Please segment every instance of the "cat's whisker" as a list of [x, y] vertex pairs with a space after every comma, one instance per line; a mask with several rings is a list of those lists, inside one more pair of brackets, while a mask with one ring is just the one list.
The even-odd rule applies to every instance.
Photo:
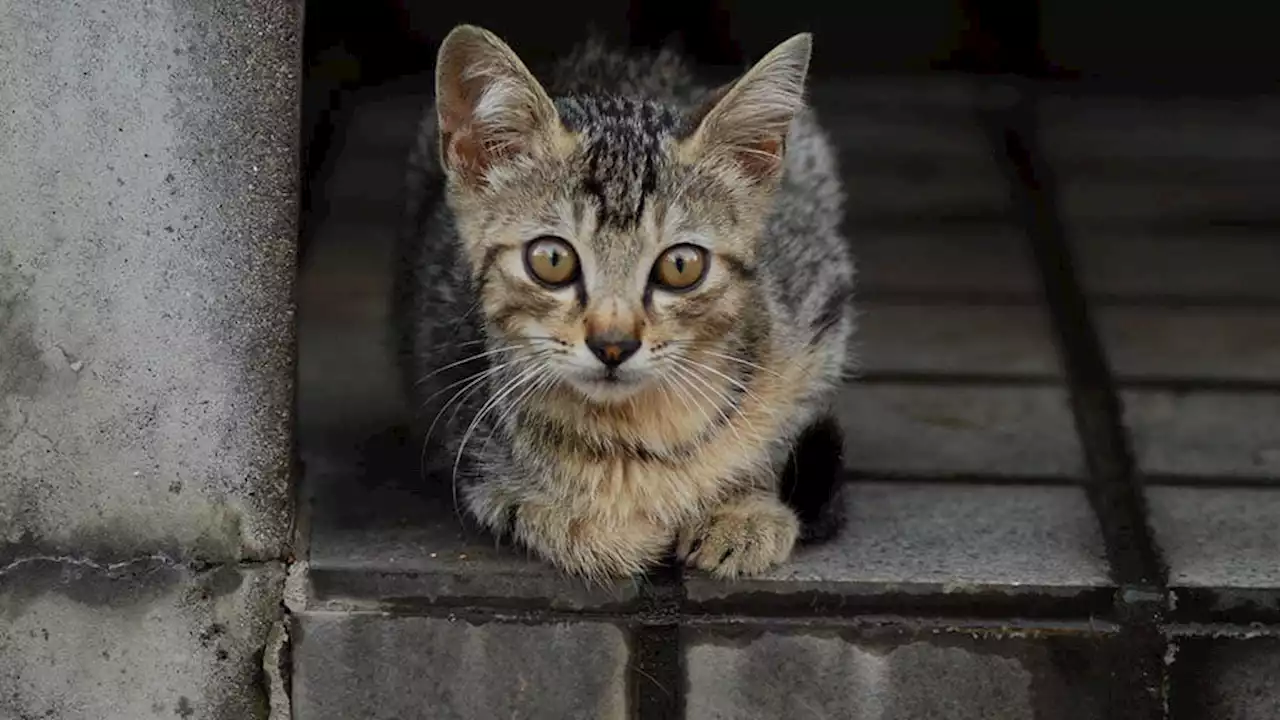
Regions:
[[659, 374], [663, 380], [662, 387], [664, 391], [673, 390], [670, 394], [676, 396], [685, 406], [689, 413], [693, 415], [693, 408], [697, 408], [698, 412], [703, 416], [705, 423], [704, 428], [709, 429], [714, 425], [713, 419], [695, 396], [692, 406], [684, 391], [687, 385], [678, 384], [680, 378], [677, 372], [660, 370]]
[[[477, 392], [485, 388], [485, 383], [469, 385], [469, 387], [463, 390], [464, 394], [455, 405], [449, 419], [449, 424], [457, 419], [459, 413], [466, 404], [467, 399]], [[523, 363], [529, 363], [536, 362], [554, 354], [551, 350], [541, 350], [531, 354], [527, 357], [505, 364], [502, 369], [505, 370]], [[492, 379], [495, 374], [489, 374], [485, 379]]]
[[683, 359], [694, 366], [710, 372], [728, 382], [758, 403], [761, 409], [766, 412], [773, 413], [773, 411], [764, 400], [755, 393], [743, 382], [719, 371], [713, 367], [696, 361], [686, 356]]
[[[659, 386], [660, 390], [666, 398], [677, 397], [689, 413], [693, 414], [693, 409], [688, 400], [682, 393], [673, 393], [671, 379], [669, 372], [661, 367], [657, 367], [657, 372], [659, 376]], [[710, 417], [706, 418], [710, 423]]]
[[[425, 409], [435, 398], [448, 391], [458, 386], [472, 381], [478, 379], [483, 379], [519, 363], [518, 359], [511, 360], [476, 372], [439, 389], [426, 398], [419, 406], [419, 410]], [[444, 404], [445, 409], [457, 397], [456, 395]]]
[[782, 379], [783, 375], [774, 370], [761, 365], [730, 354], [721, 353], [702, 347], [697, 343], [693, 341], [676, 341], [674, 344], [678, 347], [682, 347], [689, 346], [694, 348], [696, 352], [716, 358], [738, 363], [751, 368], [757, 370], [767, 373], [777, 378]]
[[[743, 420], [754, 439], [759, 440], [764, 437], [755, 426], [747, 415], [737, 403], [723, 390], [715, 385], [710, 378], [705, 377], [697, 368], [711, 369], [699, 363], [694, 363], [688, 367], [691, 377], [699, 381], [712, 392], [719, 396], [724, 402], [737, 411], [737, 415]], [[760, 407], [767, 412], [771, 410], [761, 403]], [[728, 381], [732, 379], [722, 376]]]
[[[704, 385], [714, 390], [714, 386], [696, 373], [694, 368], [684, 365], [680, 357], [672, 355], [673, 359], [676, 359], [681, 369], [688, 371], [687, 375], [680, 376], [688, 382], [688, 386], [700, 394], [720, 415], [737, 439], [741, 442], [742, 437], [723, 406], [718, 403], [700, 387], [692, 382], [691, 378], [699, 380]], [[733, 409], [738, 409], [730, 403]]]
[[457, 485], [457, 474], [468, 442], [471, 436], [486, 415], [516, 389], [520, 387], [531, 379], [537, 376], [537, 373], [549, 367], [550, 363], [545, 361], [540, 364], [521, 372], [502, 386], [492, 396], [479, 410], [462, 437], [453, 465], [452, 480], [454, 505], [458, 506]]
[[529, 347], [529, 344], [521, 344], [519, 345], [513, 345], [492, 349], [471, 355], [467, 357], [440, 367], [416, 381], [415, 385], [420, 385], [438, 374], [459, 366], [473, 362], [491, 356], [504, 352], [510, 352]]
[[533, 396], [550, 388], [559, 377], [553, 373], [548, 373], [541, 379], [532, 385], [513, 401], [503, 414], [496, 419], [490, 432], [486, 437], [481, 447], [481, 455], [495, 435], [507, 421], [519, 411], [526, 401], [532, 400]]

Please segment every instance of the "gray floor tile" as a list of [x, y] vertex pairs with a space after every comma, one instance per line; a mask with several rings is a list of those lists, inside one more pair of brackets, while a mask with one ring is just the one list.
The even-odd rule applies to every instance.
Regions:
[[1148, 390], [1124, 390], [1122, 394], [1125, 421], [1131, 433], [1134, 452], [1141, 470], [1150, 474], [1172, 475], [1280, 478], [1280, 393], [1268, 392], [1235, 393], [1215, 392], [1182, 393]]
[[887, 293], [951, 293], [1016, 295], [1034, 300], [1039, 297], [1039, 283], [1024, 239], [1014, 227], [999, 225], [987, 227], [913, 233], [860, 230], [857, 224], [850, 224], [847, 231], [858, 263], [858, 295], [873, 295]]
[[840, 168], [846, 194], [845, 211], [856, 229], [861, 221], [904, 219], [917, 222], [924, 218], [985, 217], [1000, 217], [1008, 211], [1008, 189], [996, 168], [962, 167], [935, 168], [926, 160], [903, 159], [895, 162], [878, 159], [868, 167], [856, 153], [841, 155]]
[[1043, 720], [1085, 720], [1106, 717], [1105, 683], [1072, 676], [1054, 657], [1070, 657], [1076, 650], [1070, 642], [1009, 640], [969, 635], [936, 633], [885, 641], [820, 630], [744, 628], [728, 634], [709, 629], [688, 633], [686, 656], [688, 720], [792, 720], [798, 718], [838, 718], [850, 720], [987, 720], [995, 718], [1039, 718]]
[[[1056, 97], [1046, 100], [1041, 108], [1044, 142], [1053, 162], [1079, 157], [1099, 157], [1113, 160], [1131, 158], [1209, 158], [1226, 161], [1267, 159], [1280, 160], [1280, 98], [1259, 96], [1252, 98], [1232, 98], [1215, 101], [1203, 97], [1196, 100], [1080, 97]], [[1229, 128], [1230, 131], [1206, 133], [1205, 127]]]
[[1183, 177], [1163, 172], [1161, 165], [1152, 165], [1147, 176], [1137, 181], [1128, 177], [1110, 178], [1092, 173], [1061, 172], [1059, 201], [1062, 212], [1077, 226], [1102, 221], [1149, 221], [1161, 225], [1182, 221], [1217, 221], [1274, 218], [1280, 216], [1274, 206], [1275, 188], [1280, 182], [1280, 164], [1276, 165], [1270, 177], [1215, 182], [1205, 177]]
[[891, 304], [869, 301], [858, 306], [859, 322], [857, 360], [860, 370], [870, 373], [888, 372], [983, 374], [994, 375], [1052, 377], [1061, 376], [1057, 352], [1050, 335], [1047, 309], [1038, 306], [920, 305]]
[[1147, 491], [1150, 521], [1170, 569], [1170, 583], [1175, 586], [1241, 588], [1280, 588], [1280, 489], [1149, 487]]
[[1080, 230], [1070, 236], [1077, 253], [1077, 271], [1083, 287], [1090, 294], [1115, 296], [1122, 298], [1169, 296], [1189, 299], [1186, 303], [1194, 305], [1196, 299], [1211, 300], [1227, 297], [1252, 297], [1280, 300], [1280, 283], [1276, 279], [1276, 268], [1280, 267], [1280, 238], [1262, 236], [1256, 231], [1246, 232], [1223, 229], [1201, 234], [1182, 232], [1107, 232]]
[[686, 577], [690, 600], [708, 601], [752, 592], [862, 594], [874, 588], [918, 592], [940, 591], [961, 593], [999, 587], [1004, 593], [1097, 587], [1110, 584], [1102, 540], [1082, 489], [1071, 487], [873, 484], [855, 483], [846, 489], [848, 521], [842, 533], [832, 542], [799, 550], [793, 560], [760, 578], [722, 584], [696, 572]]
[[311, 720], [487, 720], [518, 717], [576, 720], [623, 720], [629, 717], [627, 678], [628, 649], [625, 633], [613, 625], [589, 622], [536, 625], [495, 621], [475, 623], [459, 618], [402, 617], [367, 614], [305, 612], [295, 616], [292, 701], [295, 717]]
[[1100, 306], [1095, 309], [1096, 323], [1114, 372], [1122, 378], [1160, 378], [1280, 381], [1280, 309], [1122, 307]]
[[868, 383], [855, 383], [841, 392], [836, 412], [845, 430], [847, 465], [860, 471], [947, 474], [984, 473], [1017, 476], [1079, 476], [1082, 472], [1082, 459], [1065, 390], [1055, 387], [933, 386]]

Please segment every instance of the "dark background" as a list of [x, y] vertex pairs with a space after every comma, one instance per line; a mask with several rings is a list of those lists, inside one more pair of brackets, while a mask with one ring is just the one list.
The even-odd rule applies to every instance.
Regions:
[[892, 3], [838, 3], [816, 0], [698, 0], [563, 0], [553, 3], [491, 2], [441, 3], [416, 0], [312, 0], [306, 5], [305, 54], [303, 242], [322, 201], [310, 188], [321, 181], [344, 115], [344, 95], [353, 90], [405, 78], [426, 84], [439, 40], [459, 22], [479, 24], [501, 35], [532, 65], [561, 53], [592, 28], [618, 42], [646, 48], [672, 44], [709, 66], [739, 70], [790, 34], [808, 29], [818, 35], [812, 71], [814, 78], [875, 74], [882, 75], [950, 72], [1011, 74], [1070, 85], [1082, 92], [1119, 92], [1144, 95], [1250, 93], [1274, 87], [1280, 76], [1280, 43], [1275, 40], [1280, 10], [1269, 10], [1265, 3], [1201, 3], [979, 0], [897, 0]]

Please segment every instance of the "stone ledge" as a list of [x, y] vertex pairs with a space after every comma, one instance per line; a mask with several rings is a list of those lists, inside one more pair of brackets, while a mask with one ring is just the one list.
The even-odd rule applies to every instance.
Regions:
[[1075, 604], [1107, 607], [1112, 590], [1102, 540], [1081, 488], [855, 483], [845, 488], [848, 522], [836, 541], [800, 550], [790, 562], [764, 576], [732, 583], [718, 582], [696, 572], [685, 575], [687, 599], [705, 609], [748, 611], [771, 607], [808, 608], [806, 613], [863, 611], [872, 606], [887, 612], [905, 612], [910, 606], [947, 606], [975, 611], [980, 603], [995, 609], [1015, 603], [1053, 608]]
[[[853, 483], [846, 486], [849, 522], [837, 541], [801, 550], [790, 563], [767, 577], [725, 585], [693, 574], [686, 579], [687, 598], [696, 605], [746, 607], [748, 612], [789, 612], [810, 603], [854, 612], [895, 599], [917, 606], [961, 611], [983, 597], [996, 605], [1078, 616], [1109, 609], [1110, 581], [1098, 530], [1080, 488], [1067, 486], [971, 485], [951, 481], [925, 485], [904, 480], [888, 483]], [[549, 566], [468, 529], [452, 510], [447, 483], [423, 478], [394, 464], [385, 468], [359, 467], [345, 461], [309, 458], [308, 477], [313, 497], [308, 579], [314, 607], [371, 607], [419, 613], [430, 607], [478, 607], [628, 613], [642, 612], [652, 597], [648, 579], [594, 586], [564, 577]]]

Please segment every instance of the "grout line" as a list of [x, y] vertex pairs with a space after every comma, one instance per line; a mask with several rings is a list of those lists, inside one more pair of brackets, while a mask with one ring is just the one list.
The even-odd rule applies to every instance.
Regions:
[[1041, 476], [1017, 474], [1008, 475], [969, 473], [924, 473], [920, 472], [884, 471], [854, 467], [845, 469], [844, 482], [851, 484], [926, 485], [944, 485], [952, 487], [980, 486], [1029, 487], [1080, 487], [1087, 481], [1083, 478], [1058, 475], [1047, 475]]
[[1026, 105], [985, 117], [992, 145], [1009, 178], [1014, 202], [1021, 213], [1041, 279], [1070, 394], [1072, 408], [1090, 476], [1090, 496], [1103, 531], [1116, 579], [1121, 583], [1162, 591], [1165, 583], [1165, 571], [1146, 522], [1145, 507], [1117, 395], [1101, 342], [1094, 328], [1088, 303], [1074, 276], [1074, 260], [1058, 214], [1053, 182], [1037, 145], [1034, 108]]
[[1041, 280], [1056, 341], [1070, 392], [1070, 401], [1090, 480], [1085, 489], [1102, 533], [1112, 574], [1120, 588], [1115, 597], [1115, 614], [1123, 629], [1122, 656], [1109, 715], [1130, 720], [1167, 717], [1167, 668], [1164, 660], [1168, 645], [1160, 624], [1168, 601], [1167, 582], [1168, 572], [1149, 525], [1145, 497], [1123, 421], [1123, 412], [1103, 347], [1092, 320], [1088, 301], [1076, 279], [1073, 255], [1057, 205], [1054, 179], [1038, 143], [1037, 99], [1030, 88], [1024, 88], [1017, 102], [1009, 108], [979, 112], [994, 155], [1008, 178], [1012, 202], [1021, 217]]
[[[1059, 374], [1032, 372], [1018, 374], [996, 371], [961, 372], [940, 370], [886, 370], [861, 370], [854, 378], [854, 384], [954, 387], [1062, 387], [1065, 379]], [[1280, 394], [1280, 380], [1244, 378], [1187, 377], [1148, 375], [1132, 375], [1114, 372], [1112, 385], [1115, 392], [1134, 391], [1165, 391], [1175, 393], [1206, 393], [1255, 395], [1261, 393]]]
[[684, 647], [681, 623], [685, 595], [682, 566], [672, 558], [668, 563], [649, 574], [650, 584], [645, 587], [637, 615], [639, 622], [632, 630], [628, 680], [633, 707], [632, 717], [642, 720], [675, 720], [684, 716]]
[[1060, 375], [1037, 373], [1015, 374], [996, 372], [965, 372], [943, 371], [891, 370], [862, 370], [854, 376], [854, 385], [901, 385], [939, 387], [994, 387], [998, 388], [1013, 387], [1054, 388], [1063, 386], [1063, 379]]

